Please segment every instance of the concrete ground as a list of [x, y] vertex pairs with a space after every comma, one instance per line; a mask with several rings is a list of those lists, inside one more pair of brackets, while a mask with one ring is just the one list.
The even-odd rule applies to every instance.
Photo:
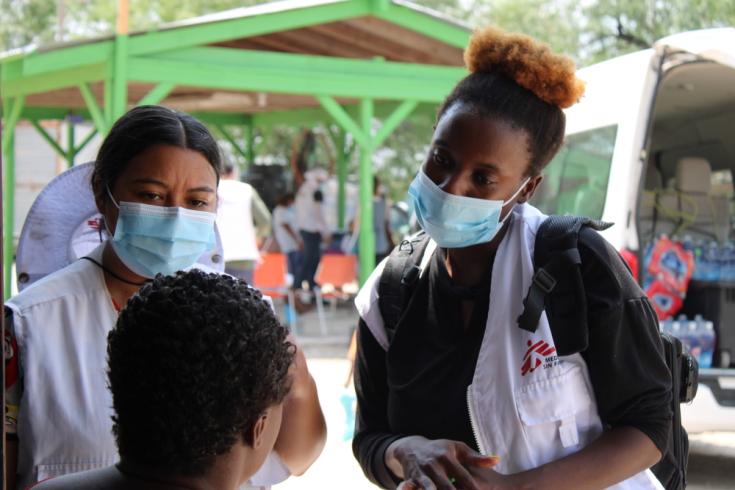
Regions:
[[[345, 437], [349, 431], [347, 411], [343, 405], [343, 397], [354, 392], [344, 387], [350, 368], [346, 355], [350, 336], [357, 323], [356, 313], [347, 303], [333, 309], [326, 305], [324, 309], [324, 333], [316, 310], [299, 316], [296, 327], [297, 338], [305, 352], [310, 370], [316, 381], [328, 428], [328, 440], [323, 453], [305, 475], [291, 478], [285, 482], [275, 486], [275, 490], [337, 489], [364, 490], [377, 488], [367, 481], [352, 455], [351, 441]], [[690, 490], [725, 490], [735, 489], [735, 433], [711, 432], [690, 435], [690, 456], [688, 476]], [[280, 304], [275, 305], [283, 319], [286, 309]]]

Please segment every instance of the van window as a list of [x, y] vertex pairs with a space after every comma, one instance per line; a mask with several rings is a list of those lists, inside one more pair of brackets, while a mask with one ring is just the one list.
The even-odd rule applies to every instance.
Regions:
[[546, 214], [571, 214], [585, 216], [599, 220], [602, 216], [610, 172], [617, 129], [617, 126], [608, 126], [574, 134], [568, 136], [562, 148], [544, 171], [544, 180], [533, 199], [533, 204]]

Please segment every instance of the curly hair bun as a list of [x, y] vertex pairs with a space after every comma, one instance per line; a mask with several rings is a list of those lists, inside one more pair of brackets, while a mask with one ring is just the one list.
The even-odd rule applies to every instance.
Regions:
[[507, 33], [493, 26], [475, 30], [464, 53], [465, 64], [470, 72], [475, 73], [499, 72], [512, 79], [519, 85], [532, 92], [543, 101], [557, 106], [563, 109], [569, 107], [579, 100], [584, 92], [584, 83], [576, 77], [574, 62], [568, 57], [552, 53], [548, 46], [522, 34]]

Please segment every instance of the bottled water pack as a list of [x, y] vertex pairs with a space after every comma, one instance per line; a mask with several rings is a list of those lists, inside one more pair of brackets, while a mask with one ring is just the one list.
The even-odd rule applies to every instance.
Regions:
[[697, 315], [694, 319], [688, 319], [685, 315], [681, 315], [675, 319], [664, 320], [660, 325], [661, 330], [680, 339], [685, 348], [696, 358], [699, 364], [700, 368], [707, 368], [712, 367], [712, 362], [716, 338], [714, 329], [713, 322], [704, 319], [701, 315]]

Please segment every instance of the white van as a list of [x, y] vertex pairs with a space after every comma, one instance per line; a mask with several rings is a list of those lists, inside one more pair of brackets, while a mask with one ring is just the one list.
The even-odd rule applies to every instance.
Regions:
[[[580, 70], [579, 75], [588, 85], [583, 100], [567, 111], [567, 143], [547, 169], [546, 178], [533, 202], [546, 213], [585, 215], [616, 224], [602, 234], [620, 251], [626, 250], [638, 256], [639, 271], [644, 263], [644, 250], [661, 235], [715, 243], [722, 248], [732, 244], [735, 204], [733, 200], [733, 174], [735, 170], [735, 27], [681, 33], [662, 39], [651, 49], [619, 57]], [[684, 311], [688, 316], [699, 315], [714, 322], [717, 339], [713, 368], [701, 369], [699, 391], [692, 405], [682, 407], [684, 424], [690, 432], [735, 429], [735, 281], [730, 278], [726, 280], [689, 282]]]

